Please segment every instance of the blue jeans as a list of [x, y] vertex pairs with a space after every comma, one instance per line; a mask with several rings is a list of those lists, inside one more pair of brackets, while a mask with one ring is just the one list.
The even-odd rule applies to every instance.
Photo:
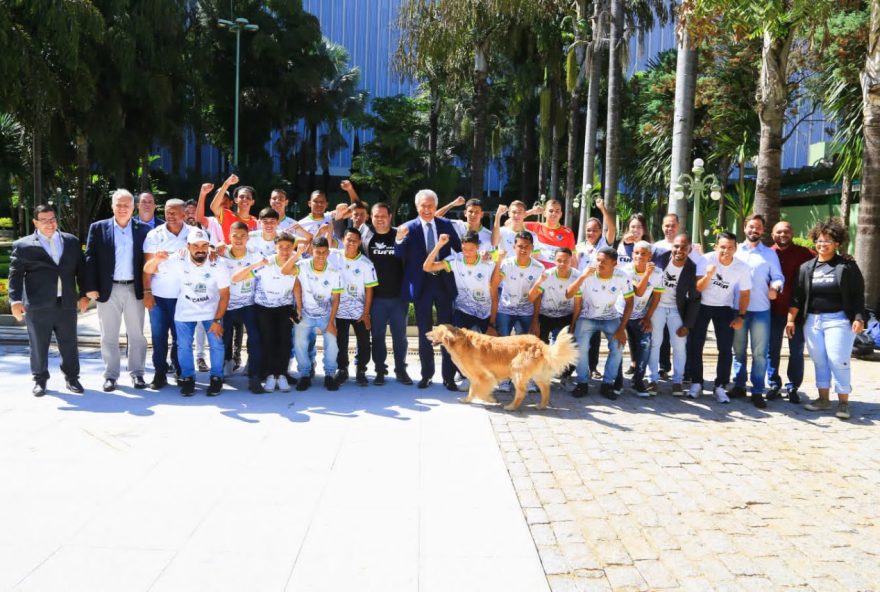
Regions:
[[714, 386], [725, 386], [729, 383], [732, 364], [732, 347], [734, 330], [730, 327], [730, 323], [736, 318], [736, 311], [728, 306], [709, 306], [701, 304], [698, 316], [694, 328], [689, 334], [688, 345], [688, 367], [693, 383], [702, 386], [704, 381], [703, 370], [703, 352], [710, 321], [713, 325], [717, 342], [718, 356]]
[[197, 324], [201, 325], [206, 331], [210, 353], [210, 376], [222, 378], [223, 374], [224, 353], [225, 349], [222, 339], [218, 337], [208, 330], [212, 323], [212, 319], [203, 321], [175, 321], [175, 327], [179, 341], [178, 356], [178, 363], [180, 370], [180, 377], [185, 378], [195, 378], [195, 371], [193, 355], [193, 341]]
[[779, 315], [771, 314], [771, 327], [767, 370], [769, 386], [776, 388], [792, 388], [796, 390], [802, 385], [804, 373], [804, 355], [805, 341], [803, 324], [796, 324], [794, 338], [788, 339], [789, 355], [787, 367], [787, 374], [788, 382], [783, 386], [780, 374], [781, 352], [787, 319], [787, 315]]
[[313, 368], [309, 350], [309, 342], [316, 339], [317, 330], [322, 329], [324, 352], [323, 363], [325, 376], [333, 376], [337, 369], [337, 362], [338, 348], [336, 336], [330, 334], [324, 331], [329, 322], [329, 315], [321, 318], [314, 318], [303, 315], [301, 321], [294, 326], [295, 341], [294, 348], [296, 356], [298, 370], [301, 377], [307, 377]]
[[[652, 328], [655, 335], [663, 334], [664, 328], [668, 330], [669, 340], [672, 352], [672, 384], [682, 384], [687, 358], [687, 336], [679, 337], [676, 333], [683, 323], [677, 308], [672, 307], [666, 308], [657, 306], [652, 317]], [[660, 360], [662, 356], [662, 339], [657, 339], [652, 341], [649, 365], [651, 380], [655, 382], [659, 379]]]
[[[171, 359], [178, 360], [178, 342], [174, 318], [177, 303], [177, 299], [154, 297], [155, 304], [149, 312], [150, 317], [152, 344], [152, 361], [156, 374], [167, 374], [169, 369], [167, 360], [168, 356], [168, 334], [171, 333], [172, 344], [171, 349]], [[192, 347], [192, 341], [190, 341], [190, 350]]]
[[852, 390], [851, 379], [851, 356], [855, 335], [852, 331], [852, 324], [843, 311], [835, 313], [808, 314], [804, 326], [804, 334], [808, 350], [815, 367], [816, 385], [818, 389], [831, 389], [831, 380], [833, 375], [835, 392], [839, 394], [850, 394]]
[[231, 360], [233, 353], [233, 328], [235, 323], [242, 323], [246, 329], [247, 335], [248, 367], [248, 376], [259, 378], [262, 360], [261, 351], [260, 334], [257, 323], [255, 305], [249, 305], [233, 310], [227, 310], [224, 316], [223, 325], [224, 330], [223, 339], [225, 350], [225, 359]]
[[767, 368], [767, 357], [770, 338], [770, 311], [748, 311], [741, 328], [735, 331], [733, 340], [734, 358], [733, 364], [734, 386], [746, 388], [746, 373], [748, 361], [747, 350], [747, 341], [751, 341], [752, 365], [750, 376], [752, 386], [751, 393], [763, 393]]
[[604, 367], [603, 378], [603, 384], [613, 384], [617, 375], [622, 359], [622, 346], [615, 340], [614, 335], [620, 325], [620, 319], [597, 320], [580, 318], [577, 323], [575, 333], [579, 351], [577, 365], [577, 383], [587, 383], [590, 377], [588, 355], [588, 345], [593, 334], [600, 332], [604, 334], [608, 342], [609, 354]]
[[499, 336], [510, 336], [515, 329], [517, 334], [528, 334], [532, 319], [532, 315], [514, 315], [498, 312], [496, 316], [496, 329]]
[[[652, 351], [652, 333], [643, 331], [640, 325], [641, 319], [630, 319], [625, 327], [631, 354], [631, 360], [636, 369], [632, 381], [634, 385], [638, 385], [643, 382], [651, 351]], [[623, 378], [622, 363], [618, 366], [618, 371], [614, 386], [621, 389], [623, 385]]]
[[371, 318], [372, 356], [376, 373], [388, 374], [388, 369], [386, 364], [387, 356], [386, 330], [390, 326], [394, 359], [394, 368], [395, 374], [406, 372], [406, 355], [408, 347], [406, 332], [408, 305], [402, 298], [374, 298], [371, 307]]

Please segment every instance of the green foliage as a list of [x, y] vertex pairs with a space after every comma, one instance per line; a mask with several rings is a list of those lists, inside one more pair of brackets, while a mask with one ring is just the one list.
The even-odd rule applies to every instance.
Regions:
[[733, 218], [736, 224], [736, 228], [741, 235], [744, 227], [745, 218], [751, 215], [754, 207], [755, 195], [754, 185], [748, 184], [742, 184], [737, 186], [735, 193], [726, 193], [724, 196], [724, 206], [726, 210]]
[[[12, 218], [8, 217], [0, 217], [0, 229], [9, 230], [13, 228], [13, 223]], [[2, 256], [0, 256], [0, 261], [2, 261]]]
[[796, 245], [804, 247], [811, 249], [815, 248], [813, 241], [807, 237], [799, 236], [792, 238], [792, 242]]

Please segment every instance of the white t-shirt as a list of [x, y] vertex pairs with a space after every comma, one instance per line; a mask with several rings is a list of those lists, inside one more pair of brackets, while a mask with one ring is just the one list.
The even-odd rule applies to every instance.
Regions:
[[[492, 232], [488, 229], [481, 226], [478, 232], [480, 242], [479, 243], [479, 250], [488, 251], [492, 250]], [[462, 220], [450, 220], [460, 239], [462, 239], [468, 231], [468, 227], [466, 222]]]
[[[634, 262], [623, 266], [623, 271], [630, 275], [633, 288], [634, 304], [630, 319], [640, 319], [644, 317], [654, 292], [664, 294], [663, 278], [662, 273], [659, 269], [655, 269], [648, 281], [648, 285], [643, 295], [638, 297], [635, 293], [635, 288], [641, 281], [643, 275], [636, 272]], [[619, 298], [616, 304], [618, 313], [622, 317], [624, 310], [625, 302]]]
[[215, 246], [224, 244], [224, 234], [221, 226], [215, 217], [211, 216], [206, 218], [207, 222], [206, 228], [204, 228], [208, 233], [210, 237], [210, 244]]
[[[227, 310], [235, 310], [250, 305], [254, 304], [254, 289], [255, 281], [253, 276], [242, 281], [230, 283], [230, 298]], [[226, 250], [226, 256], [217, 260], [222, 263], [231, 279], [232, 275], [241, 269], [260, 261], [263, 257], [247, 248], [245, 255], [240, 258], [233, 258], [231, 254], [231, 247]]]
[[276, 231], [279, 234], [283, 232], [293, 233], [292, 227], [297, 221], [287, 215], [283, 219], [279, 220]]
[[195, 265], [188, 253], [183, 256], [176, 254], [161, 263], [155, 275], [173, 282], [180, 288], [173, 320], [185, 322], [213, 320], [217, 310], [217, 305], [220, 299], [220, 290], [230, 286], [230, 279], [225, 267], [221, 261], [207, 261], [201, 265]]
[[484, 261], [479, 257], [474, 265], [466, 264], [463, 253], [453, 253], [443, 261], [447, 271], [453, 274], [458, 292], [453, 308], [483, 320], [491, 316], [491, 278], [495, 264], [491, 261]]
[[730, 265], [724, 266], [718, 263], [718, 254], [714, 252], [705, 256], [706, 265], [715, 265], [716, 270], [708, 285], [701, 293], [701, 304], [708, 306], [722, 306], [733, 307], [735, 294], [745, 290], [751, 290], [751, 271], [747, 264], [738, 259], [734, 258]]
[[314, 319], [326, 317], [330, 315], [332, 304], [332, 294], [343, 294], [342, 276], [340, 272], [328, 263], [323, 271], [316, 271], [313, 266], [313, 259], [300, 260], [297, 266], [297, 281], [301, 283], [303, 309], [300, 314]]
[[[558, 274], [558, 269], [551, 269], [546, 271], [548, 277], [539, 288], [542, 294], [540, 314], [554, 318], [569, 317], [573, 314], [574, 298], [566, 298], [565, 293], [567, 289], [577, 278], [577, 274], [571, 269], [568, 278], [561, 278]], [[574, 297], [581, 297], [583, 293], [579, 290]]]
[[671, 262], [666, 267], [662, 272], [662, 278], [664, 289], [658, 307], [667, 308], [677, 308], [676, 297], [676, 288], [685, 265], [678, 267]]
[[353, 260], [346, 257], [343, 250], [332, 249], [328, 258], [328, 265], [340, 271], [343, 289], [337, 313], [337, 318], [352, 320], [360, 319], [364, 311], [366, 295], [366, 289], [374, 287], [378, 284], [375, 268], [372, 262], [360, 252]]
[[293, 290], [296, 279], [295, 275], [286, 275], [281, 273], [281, 268], [278, 264], [276, 256], [268, 257], [268, 264], [255, 270], [254, 300], [256, 304], [269, 308], [276, 308], [294, 304]]
[[[689, 257], [696, 265], [696, 275], [701, 276], [705, 275], [705, 260], [703, 255], [702, 255], [692, 246]], [[671, 243], [665, 239], [653, 243], [653, 256], [656, 257], [665, 252], [671, 251], [672, 247]]]
[[604, 279], [599, 278], [598, 272], [585, 279], [581, 286], [583, 297], [583, 303], [580, 318], [599, 320], [607, 320], [619, 318], [616, 303], [619, 298], [633, 297], [634, 293], [630, 276], [621, 269], [614, 267], [612, 278]]
[[323, 217], [316, 219], [312, 218], [311, 213], [299, 221], [301, 227], [312, 235], [316, 234], [321, 226], [327, 224], [332, 224], [333, 220], [331, 212], [325, 212]]
[[[143, 245], [143, 253], [148, 254], [153, 254], [164, 251], [171, 253], [175, 253], [187, 247], [187, 238], [190, 227], [184, 224], [179, 234], [175, 235], [163, 224], [148, 232]], [[179, 286], [170, 277], [159, 274], [154, 274], [151, 283], [152, 295], [163, 298], [177, 298], [179, 293]]]
[[[517, 232], [507, 227], [502, 227], [500, 230], [500, 239], [498, 247], [506, 252], [507, 256], [510, 256], [514, 253], [515, 239]], [[536, 235], [531, 231], [524, 229], [524, 231], [529, 233], [532, 237], [533, 241], [533, 253], [538, 253], [538, 240]]]
[[507, 257], [502, 263], [500, 268], [501, 276], [498, 312], [506, 314], [519, 316], [532, 315], [534, 311], [534, 304], [528, 300], [528, 293], [535, 282], [545, 270], [545, 266], [531, 258], [525, 267], [519, 266], [516, 261], [516, 257]]
[[249, 250], [259, 253], [261, 256], [269, 258], [276, 254], [275, 244], [274, 240], [264, 240], [262, 230], [250, 232], [247, 245]]
[[595, 245], [591, 245], [588, 241], [584, 240], [576, 245], [576, 251], [578, 258], [577, 270], [582, 272], [585, 269], [594, 261], [597, 251], [602, 248], [609, 246], [609, 245], [603, 233]]

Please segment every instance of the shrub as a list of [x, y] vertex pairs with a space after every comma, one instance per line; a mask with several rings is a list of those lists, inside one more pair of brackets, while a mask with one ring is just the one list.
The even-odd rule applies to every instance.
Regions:
[[814, 249], [815, 247], [814, 243], [809, 238], [803, 237], [793, 237], [792, 242], [797, 245], [805, 247], [810, 249]]
[[0, 229], [12, 230], [13, 226], [13, 222], [11, 217], [0, 217]]
[[0, 314], [11, 314], [11, 308], [9, 302], [8, 293], [7, 280], [3, 279], [0, 279]]

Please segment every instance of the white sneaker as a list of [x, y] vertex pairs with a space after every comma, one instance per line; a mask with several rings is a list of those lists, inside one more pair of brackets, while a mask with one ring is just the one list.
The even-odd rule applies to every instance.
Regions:
[[276, 389], [277, 385], [276, 378], [271, 375], [267, 377], [263, 386], [267, 392], [272, 392]]
[[512, 387], [511, 381], [509, 379], [505, 379], [498, 384], [495, 390], [499, 392], [508, 393], [511, 391]]
[[281, 375], [276, 378], [278, 390], [284, 392], [290, 392], [290, 387], [288, 383], [286, 375]]
[[717, 401], [720, 403], [730, 403], [730, 400], [723, 386], [719, 386], [714, 389], [714, 393]]
[[468, 379], [464, 378], [458, 385], [458, 391], [461, 392], [469, 392], [470, 387], [470, 383]]
[[693, 383], [690, 387], [688, 391], [688, 396], [694, 399], [698, 398], [702, 393], [702, 385], [698, 383]]
[[233, 362], [232, 360], [228, 360], [224, 362], [224, 368], [223, 372], [225, 377], [228, 377], [233, 375]]
[[636, 390], [635, 393], [637, 397], [644, 398], [648, 398], [652, 395], [646, 390], [641, 390], [643, 391]]

